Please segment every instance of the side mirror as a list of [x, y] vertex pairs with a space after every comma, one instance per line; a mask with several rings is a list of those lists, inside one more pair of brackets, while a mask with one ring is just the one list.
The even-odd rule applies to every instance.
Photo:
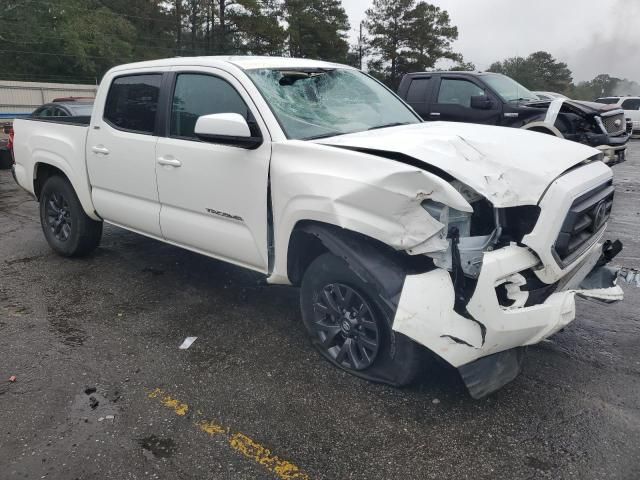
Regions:
[[471, 108], [476, 109], [480, 109], [487, 110], [492, 108], [492, 102], [490, 98], [484, 95], [478, 96], [472, 96], [470, 99], [470, 104]]
[[263, 142], [263, 138], [260, 136], [255, 137], [251, 135], [250, 127], [244, 117], [236, 113], [223, 113], [200, 116], [197, 120], [194, 130], [195, 135], [200, 139], [204, 141], [218, 144], [234, 146], [247, 149], [257, 149]]

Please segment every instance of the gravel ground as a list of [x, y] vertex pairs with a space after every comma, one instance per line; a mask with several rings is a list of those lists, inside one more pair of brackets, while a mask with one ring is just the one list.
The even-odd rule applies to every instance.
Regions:
[[[640, 407], [639, 290], [626, 286], [626, 301], [607, 307], [579, 300], [577, 320], [561, 333], [529, 350], [523, 374], [502, 390], [479, 402], [469, 397], [455, 372], [435, 363], [415, 386], [401, 390], [362, 381], [333, 368], [311, 349], [303, 333], [295, 288], [265, 286], [259, 275], [118, 229], [106, 226], [101, 249], [85, 260], [62, 259], [49, 250], [40, 231], [36, 204], [16, 186], [7, 170], [0, 172], [0, 478], [103, 479], [446, 479], [640, 479]], [[609, 237], [622, 239], [626, 248], [616, 260], [621, 266], [640, 267], [640, 141], [631, 144], [627, 163], [614, 167], [618, 192]], [[187, 351], [177, 349], [186, 336], [199, 337]]]

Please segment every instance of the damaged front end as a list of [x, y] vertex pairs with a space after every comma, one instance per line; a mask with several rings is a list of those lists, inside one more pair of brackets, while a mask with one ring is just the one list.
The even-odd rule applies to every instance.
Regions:
[[480, 195], [457, 188], [474, 208], [474, 213], [459, 212], [427, 200], [422, 206], [444, 226], [449, 247], [444, 251], [425, 253], [440, 268], [406, 277], [393, 326], [394, 330], [425, 346], [458, 369], [472, 397], [482, 398], [514, 379], [520, 371], [526, 346], [537, 343], [562, 329], [575, 318], [575, 295], [609, 304], [623, 299], [623, 291], [616, 282], [621, 270], [608, 265], [623, 247], [620, 242], [601, 241], [611, 209], [613, 190], [608, 180], [573, 198], [568, 194], [579, 190], [580, 174], [570, 173], [567, 178], [553, 184], [539, 205], [493, 209]]

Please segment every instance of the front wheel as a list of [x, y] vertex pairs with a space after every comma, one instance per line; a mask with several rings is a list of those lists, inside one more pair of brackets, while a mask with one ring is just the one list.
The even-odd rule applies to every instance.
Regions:
[[73, 188], [67, 179], [60, 176], [52, 176], [46, 180], [40, 195], [40, 218], [43, 231], [46, 239], [51, 248], [59, 254], [68, 257], [88, 255], [99, 245], [102, 233], [102, 222], [96, 221], [87, 216]]
[[393, 331], [392, 326], [394, 312], [382, 301], [374, 286], [365, 282], [351, 270], [346, 261], [328, 252], [320, 256], [310, 264], [303, 278], [301, 288], [301, 302], [302, 318], [313, 345], [332, 364], [354, 375], [370, 380], [399, 386], [411, 383], [422, 365], [422, 347], [404, 336]]

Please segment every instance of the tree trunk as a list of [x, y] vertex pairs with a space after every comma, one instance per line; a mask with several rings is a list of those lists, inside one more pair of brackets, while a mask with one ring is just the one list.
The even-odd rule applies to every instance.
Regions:
[[220, 39], [219, 44], [220, 52], [223, 54], [229, 53], [227, 51], [226, 33], [227, 35], [226, 16], [226, 0], [219, 0], [219, 12], [220, 34], [219, 32]]
[[182, 10], [181, 6], [182, 0], [175, 0], [176, 25], [176, 45], [178, 52], [181, 48], [182, 38]]

